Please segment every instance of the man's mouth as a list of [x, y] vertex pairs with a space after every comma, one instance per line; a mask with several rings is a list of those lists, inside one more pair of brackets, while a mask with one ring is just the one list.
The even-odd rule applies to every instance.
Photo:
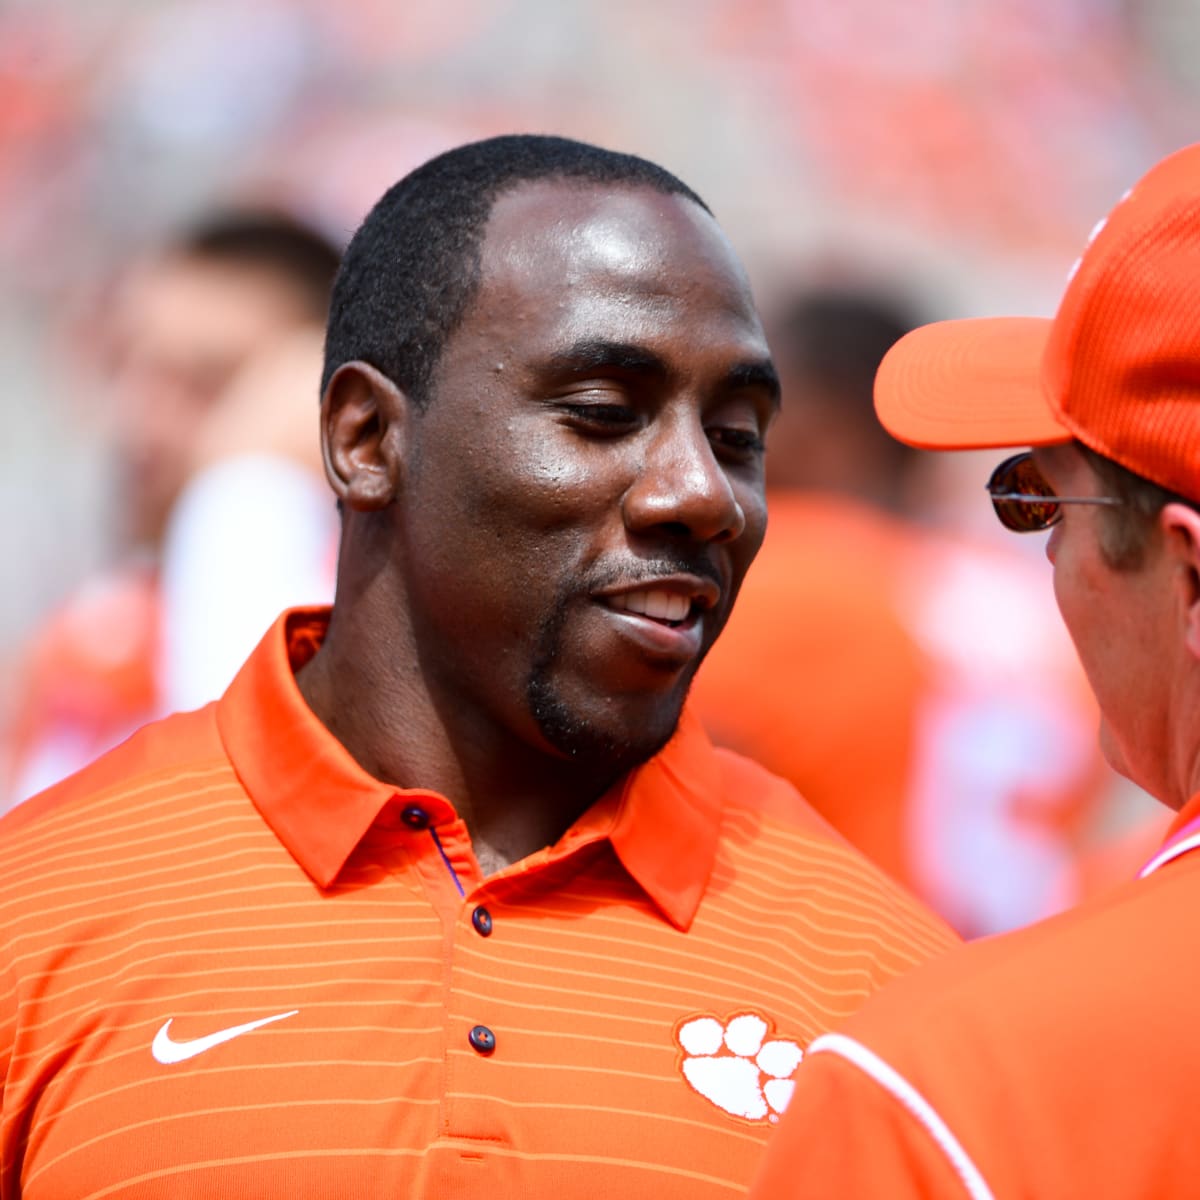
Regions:
[[640, 580], [630, 579], [623, 583], [611, 583], [605, 588], [592, 593], [592, 599], [611, 614], [609, 627], [626, 647], [633, 648], [643, 661], [651, 663], [656, 671], [679, 672], [702, 655], [708, 618], [721, 599], [721, 586], [714, 580], [694, 573], [679, 573]]
[[675, 592], [657, 588], [648, 589], [621, 593], [605, 597], [605, 602], [611, 607], [619, 611], [625, 611], [651, 618], [675, 628], [688, 619], [699, 607], [696, 600]]
[[663, 576], [643, 584], [631, 583], [623, 587], [612, 587], [594, 596], [599, 602], [614, 611], [644, 618], [669, 628], [698, 625], [700, 618], [716, 606], [721, 596], [720, 586], [713, 580], [689, 573], [685, 575]]

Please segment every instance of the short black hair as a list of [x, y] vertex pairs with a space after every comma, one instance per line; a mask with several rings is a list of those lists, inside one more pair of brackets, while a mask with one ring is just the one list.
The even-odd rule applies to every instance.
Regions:
[[447, 338], [458, 327], [478, 288], [484, 231], [495, 201], [502, 193], [526, 182], [557, 180], [646, 187], [665, 194], [684, 196], [712, 214], [698, 195], [668, 171], [642, 158], [561, 137], [525, 134], [494, 137], [455, 148], [423, 164], [390, 188], [369, 213], [348, 246], [332, 292], [321, 387], [323, 394], [336, 370], [347, 361], [365, 361], [387, 376], [419, 406], [428, 402], [432, 380]]
[[267, 209], [243, 210], [230, 209], [206, 215], [185, 228], [171, 241], [168, 252], [184, 257], [268, 272], [278, 277], [291, 287], [314, 321], [324, 321], [327, 315], [333, 282], [340, 263], [340, 249], [323, 233], [288, 214]]

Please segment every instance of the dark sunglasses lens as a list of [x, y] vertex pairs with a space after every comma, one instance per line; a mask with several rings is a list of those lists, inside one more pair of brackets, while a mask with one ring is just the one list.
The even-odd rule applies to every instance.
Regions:
[[[1057, 520], [1061, 510], [1050, 487], [1037, 469], [1030, 455], [1024, 454], [1008, 460], [999, 466], [989, 481], [989, 489], [993, 494], [993, 504], [998, 518], [1005, 527], [1016, 532], [1033, 532], [1046, 529]], [[1003, 499], [1003, 493], [1020, 495], [1021, 500]]]
[[1048, 528], [1056, 521], [1059, 514], [1059, 506], [1052, 501], [1036, 503], [999, 499], [994, 499], [993, 503], [996, 514], [1003, 525], [1010, 530], [1021, 533], [1042, 531]]

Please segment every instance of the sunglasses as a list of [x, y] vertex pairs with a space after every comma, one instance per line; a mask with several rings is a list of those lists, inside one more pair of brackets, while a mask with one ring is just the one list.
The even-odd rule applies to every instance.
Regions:
[[1027, 451], [1004, 460], [993, 472], [986, 485], [998, 519], [1006, 528], [1021, 533], [1042, 531], [1051, 527], [1061, 519], [1061, 504], [1096, 504], [1114, 506], [1122, 505], [1124, 501], [1111, 497], [1066, 497], [1056, 495], [1035, 464], [1031, 453]]

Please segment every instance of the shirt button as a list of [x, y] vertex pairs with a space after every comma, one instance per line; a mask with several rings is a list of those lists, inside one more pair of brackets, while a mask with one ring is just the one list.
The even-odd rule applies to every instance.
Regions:
[[485, 907], [477, 906], [472, 913], [472, 923], [476, 931], [483, 937], [488, 937], [492, 933], [493, 923], [491, 915]]
[[468, 1037], [470, 1045], [479, 1053], [485, 1055], [491, 1054], [495, 1050], [496, 1041], [494, 1033], [487, 1027], [482, 1025], [477, 1025], [470, 1030]]
[[407, 826], [415, 830], [423, 830], [428, 828], [430, 823], [430, 816], [424, 809], [417, 805], [409, 805], [401, 812], [401, 821]]

